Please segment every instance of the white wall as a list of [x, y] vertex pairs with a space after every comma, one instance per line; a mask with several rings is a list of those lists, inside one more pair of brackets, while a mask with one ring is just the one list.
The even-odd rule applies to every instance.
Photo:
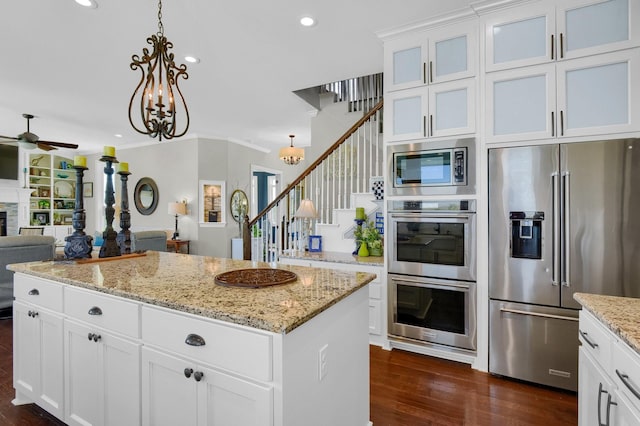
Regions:
[[[154, 229], [173, 230], [175, 217], [167, 213], [168, 203], [185, 199], [188, 203], [188, 214], [179, 218], [179, 228], [181, 239], [191, 239], [191, 253], [219, 257], [231, 257], [231, 238], [238, 236], [238, 226], [228, 211], [228, 200], [234, 189], [241, 189], [250, 194], [251, 164], [283, 171], [283, 188], [302, 172], [314, 159], [309, 159], [296, 166], [287, 166], [277, 158], [278, 151], [267, 153], [222, 140], [200, 139], [163, 141], [142, 147], [118, 149], [116, 153], [118, 160], [128, 162], [131, 173], [128, 183], [129, 203], [132, 231]], [[226, 225], [222, 227], [200, 226], [199, 221], [199, 180], [220, 180], [226, 183]], [[94, 197], [84, 199], [87, 218], [86, 233], [91, 234], [104, 231], [103, 188], [104, 182], [103, 163], [99, 161], [100, 155], [87, 156], [88, 169], [85, 174], [85, 182], [94, 182]], [[158, 208], [150, 215], [140, 215], [133, 202], [133, 192], [136, 184], [141, 177], [150, 177], [156, 182], [159, 192]], [[120, 230], [119, 221], [121, 185], [119, 175], [115, 174], [114, 185], [116, 196], [116, 213], [113, 226], [116, 231]], [[283, 135], [283, 147], [287, 142], [287, 136]]]

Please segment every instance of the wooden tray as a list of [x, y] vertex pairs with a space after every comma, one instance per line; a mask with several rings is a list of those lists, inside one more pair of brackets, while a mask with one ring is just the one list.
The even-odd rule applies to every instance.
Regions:
[[215, 283], [224, 286], [251, 288], [258, 288], [288, 283], [299, 279], [295, 273], [288, 270], [268, 268], [250, 268], [244, 269], [234, 270], [219, 274], [215, 276]]
[[119, 256], [108, 257], [104, 258], [95, 258], [81, 259], [77, 259], [74, 261], [78, 264], [94, 263], [101, 262], [116, 260], [128, 259], [137, 257], [146, 256], [146, 253], [130, 253], [132, 254], [127, 254]]

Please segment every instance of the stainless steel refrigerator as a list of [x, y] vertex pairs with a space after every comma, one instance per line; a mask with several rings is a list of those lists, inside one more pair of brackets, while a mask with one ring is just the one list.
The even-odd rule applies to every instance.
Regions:
[[574, 291], [621, 296], [640, 297], [640, 138], [580, 143], [545, 145], [493, 149], [489, 150], [489, 255], [490, 335], [489, 368], [492, 373], [570, 390], [577, 390], [578, 348], [578, 313], [580, 306], [573, 298]]

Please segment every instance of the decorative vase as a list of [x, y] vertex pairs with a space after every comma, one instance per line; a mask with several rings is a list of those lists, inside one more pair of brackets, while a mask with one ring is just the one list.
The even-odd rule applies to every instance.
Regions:
[[361, 257], [368, 257], [369, 255], [368, 247], [367, 246], [366, 242], [362, 242], [358, 251], [358, 256]]
[[383, 255], [383, 252], [382, 248], [373, 248], [369, 249], [369, 255], [375, 257], [379, 257]]

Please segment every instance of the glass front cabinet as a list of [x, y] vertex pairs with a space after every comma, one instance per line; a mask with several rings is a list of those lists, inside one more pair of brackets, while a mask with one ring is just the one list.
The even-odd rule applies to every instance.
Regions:
[[569, 0], [556, 7], [556, 2], [542, 2], [493, 15], [485, 20], [484, 29], [486, 41], [485, 50], [486, 72], [571, 59], [605, 53], [637, 46], [640, 41], [640, 26], [631, 24], [631, 18], [640, 16], [640, 0]]
[[475, 113], [477, 61], [477, 25], [474, 20], [431, 31], [425, 31], [385, 42], [385, 124], [385, 138], [387, 142], [475, 133]]
[[520, 140], [542, 139], [552, 137], [572, 137], [637, 131], [640, 127], [640, 81], [632, 77], [640, 72], [640, 48], [566, 61], [556, 64], [546, 64], [486, 74], [486, 108], [487, 142], [505, 142]]

